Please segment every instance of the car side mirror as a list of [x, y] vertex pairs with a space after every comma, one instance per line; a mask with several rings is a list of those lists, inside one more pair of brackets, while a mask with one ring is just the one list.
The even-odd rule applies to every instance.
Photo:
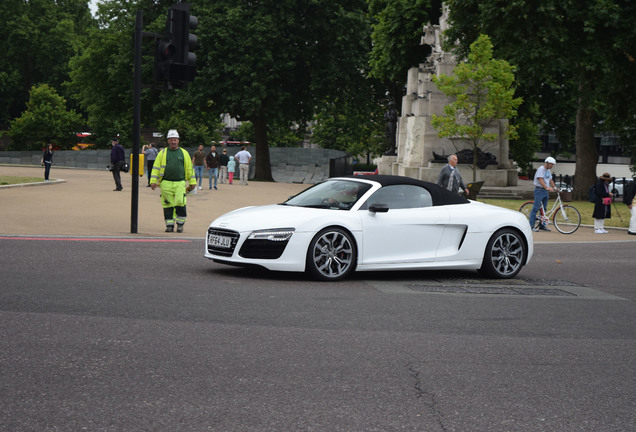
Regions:
[[379, 203], [373, 203], [368, 208], [370, 212], [377, 213], [385, 213], [389, 211], [389, 209], [388, 205]]

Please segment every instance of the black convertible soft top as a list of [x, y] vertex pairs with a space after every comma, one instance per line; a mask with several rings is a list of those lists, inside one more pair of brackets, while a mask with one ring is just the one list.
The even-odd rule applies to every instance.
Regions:
[[389, 175], [372, 175], [358, 176], [353, 175], [341, 177], [344, 178], [349, 178], [357, 180], [365, 180], [377, 182], [383, 186], [399, 185], [402, 184], [419, 186], [428, 190], [431, 195], [434, 206], [458, 204], [465, 204], [469, 202], [466, 198], [441, 187], [434, 183], [424, 181], [408, 177]]

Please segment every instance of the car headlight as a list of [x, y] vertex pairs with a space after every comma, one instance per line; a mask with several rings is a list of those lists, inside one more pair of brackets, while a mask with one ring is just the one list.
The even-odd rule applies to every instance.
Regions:
[[294, 228], [282, 228], [280, 229], [276, 229], [260, 230], [254, 231], [249, 235], [248, 240], [258, 240], [281, 241], [286, 241], [290, 239], [295, 230]]

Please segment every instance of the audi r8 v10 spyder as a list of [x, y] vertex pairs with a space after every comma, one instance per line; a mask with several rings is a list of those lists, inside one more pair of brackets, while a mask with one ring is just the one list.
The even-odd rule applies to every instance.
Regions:
[[345, 278], [354, 271], [420, 270], [429, 269], [474, 269], [491, 278], [514, 278], [533, 255], [532, 231], [524, 215], [518, 212], [467, 199], [435, 184], [401, 176], [374, 175], [361, 177], [355, 176], [332, 178], [312, 186], [282, 203], [238, 209], [221, 216], [211, 223], [206, 236], [205, 256], [219, 263], [244, 266], [258, 266], [274, 271], [306, 272], [319, 280], [334, 281]]

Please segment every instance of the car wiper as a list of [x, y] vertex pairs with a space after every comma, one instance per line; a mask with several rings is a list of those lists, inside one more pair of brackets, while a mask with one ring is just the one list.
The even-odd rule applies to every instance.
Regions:
[[300, 207], [309, 208], [315, 208], [326, 209], [335, 208], [325, 204], [315, 204], [311, 205], [304, 205]]

